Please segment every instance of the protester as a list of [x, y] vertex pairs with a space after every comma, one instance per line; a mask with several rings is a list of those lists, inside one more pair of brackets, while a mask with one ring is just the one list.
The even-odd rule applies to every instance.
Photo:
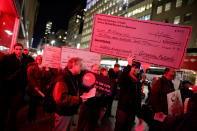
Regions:
[[[167, 98], [167, 94], [172, 92], [175, 91], [174, 86], [172, 82], [173, 79], [175, 78], [176, 74], [175, 70], [170, 68], [166, 68], [164, 71], [164, 76], [163, 76], [153, 83], [155, 84], [152, 85], [151, 96], [150, 101], [154, 112], [155, 114], [155, 116], [162, 117], [166, 117], [164, 116], [168, 115], [168, 107]], [[152, 124], [153, 125], [150, 125], [151, 130], [155, 130], [156, 131], [161, 130], [162, 122], [155, 120], [154, 120]]]
[[[95, 96], [87, 99], [84, 99], [84, 96], [87, 96], [92, 93], [96, 94], [96, 89], [94, 86], [91, 90], [90, 88], [88, 92], [84, 92], [82, 96], [81, 96], [84, 100], [84, 101], [81, 106], [80, 109], [78, 124], [77, 130], [80, 131], [95, 131], [96, 127], [97, 127], [99, 118], [101, 114], [101, 112], [103, 108], [105, 103], [104, 102], [104, 97], [100, 96], [99, 97]], [[93, 64], [91, 67], [91, 72], [96, 73], [94, 74], [99, 74], [99, 66], [97, 64]]]
[[26, 47], [24, 47], [23, 54], [26, 56], [28, 64], [35, 61], [33, 57], [29, 55], [29, 49]]
[[184, 115], [174, 116], [168, 116], [165, 120], [162, 127], [162, 131], [195, 131], [193, 130], [197, 129], [197, 123], [196, 125], [197, 115], [197, 95], [196, 93], [194, 94], [189, 98], [188, 98], [189, 100], [187, 106], [187, 110], [185, 114]]
[[185, 80], [181, 82], [181, 85], [179, 89], [180, 89], [182, 101], [184, 105], [184, 103], [186, 98], [189, 98], [193, 95], [193, 91], [190, 89], [189, 89], [193, 84], [189, 81]]
[[[1, 106], [0, 111], [0, 130], [4, 130], [5, 128], [6, 120], [8, 120], [8, 128], [11, 130], [17, 130], [16, 123], [16, 117], [17, 113], [23, 102], [24, 95], [25, 91], [25, 88], [27, 84], [27, 61], [26, 56], [22, 55], [23, 49], [23, 45], [20, 43], [16, 43], [14, 46], [14, 52], [11, 54], [3, 56], [1, 60], [0, 61], [0, 90], [1, 88], [0, 97], [0, 102]], [[8, 111], [9, 109], [9, 113], [8, 115]]]
[[77, 113], [78, 112], [78, 108], [81, 101], [80, 96], [79, 98], [79, 93], [77, 77], [80, 73], [82, 68], [82, 64], [81, 59], [77, 57], [73, 57], [68, 60], [67, 66], [63, 72], [62, 74], [61, 74], [57, 77], [55, 87], [53, 91], [53, 97], [56, 103], [55, 123], [55, 127], [54, 130], [57, 131], [69, 131], [72, 123], [73, 115]]
[[30, 122], [35, 120], [36, 118], [36, 110], [38, 105], [41, 104], [42, 100], [45, 96], [44, 91], [47, 84], [48, 83], [50, 82], [51, 76], [50, 71], [48, 67], [43, 67], [42, 64], [42, 57], [43, 56], [40, 55], [36, 56], [36, 61], [35, 63], [31, 63], [28, 68], [27, 74], [28, 80], [28, 87], [27, 91], [29, 96], [30, 94], [30, 101], [28, 113], [28, 121]]
[[109, 100], [106, 112], [105, 117], [113, 117], [112, 113], [111, 113], [113, 101], [117, 95], [118, 81], [119, 75], [120, 77], [121, 71], [118, 69], [120, 69], [120, 65], [119, 64], [115, 64], [113, 69], [111, 68], [109, 69], [108, 74], [109, 78], [113, 80], [115, 82], [115, 86], [114, 87], [112, 96], [109, 98]]
[[[139, 96], [141, 96], [141, 88], [142, 85], [140, 81], [141, 77], [140, 72], [140, 63], [132, 60], [132, 57], [129, 56], [128, 59], [128, 66], [124, 68], [123, 72], [120, 77], [119, 79], [120, 87], [120, 92], [117, 110], [116, 115], [115, 131], [129, 131], [131, 130], [135, 123], [135, 116], [137, 115], [137, 111], [140, 110], [141, 103], [137, 103], [139, 102]], [[137, 93], [139, 93], [140, 91], [140, 94]]]
[[108, 72], [106, 68], [102, 67], [104, 68], [101, 68], [100, 73], [101, 75], [107, 77], [108, 76]]

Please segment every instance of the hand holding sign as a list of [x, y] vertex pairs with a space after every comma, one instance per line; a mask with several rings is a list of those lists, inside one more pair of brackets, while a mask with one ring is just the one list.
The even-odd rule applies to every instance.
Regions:
[[84, 93], [79, 97], [81, 97], [83, 102], [84, 102], [89, 98], [91, 98], [95, 96], [96, 92], [96, 88], [91, 88], [93, 89], [90, 89], [88, 93]]

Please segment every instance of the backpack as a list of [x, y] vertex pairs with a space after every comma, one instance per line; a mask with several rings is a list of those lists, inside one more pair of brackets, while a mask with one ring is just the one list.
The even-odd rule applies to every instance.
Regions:
[[45, 111], [49, 113], [53, 113], [56, 112], [56, 103], [53, 97], [53, 92], [56, 82], [55, 80], [51, 80], [49, 84], [46, 86], [45, 95], [44, 99], [43, 100], [43, 107]]

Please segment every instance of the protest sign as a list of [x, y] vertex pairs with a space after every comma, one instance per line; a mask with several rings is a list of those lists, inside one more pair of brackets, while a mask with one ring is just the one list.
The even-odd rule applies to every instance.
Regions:
[[174, 116], [181, 115], [183, 112], [183, 108], [182, 101], [181, 97], [180, 90], [177, 90], [173, 92], [167, 94], [168, 108], [168, 115]]
[[106, 55], [126, 59], [130, 54], [134, 54], [133, 55], [137, 61], [143, 62], [160, 66], [173, 68], [180, 69], [187, 47], [191, 33], [192, 28], [189, 26], [177, 25], [166, 23], [150, 21], [141, 20], [116, 16], [112, 16], [103, 14], [95, 14], [94, 17], [90, 47], [90, 51], [95, 52]]
[[90, 96], [98, 96], [96, 97], [106, 95], [112, 95], [112, 94], [115, 84], [110, 78], [97, 74], [93, 73], [89, 71], [86, 71], [84, 75], [83, 74], [82, 83], [83, 88], [91, 89], [94, 88], [96, 89], [96, 93], [93, 95]]
[[61, 48], [50, 46], [45, 46], [44, 51], [43, 59], [42, 64], [44, 66], [49, 65], [47, 66], [53, 68], [57, 68], [61, 67], [63, 69], [67, 65], [67, 61], [71, 58], [74, 57], [78, 57], [82, 59], [83, 67], [86, 69], [90, 69], [91, 65], [96, 64], [100, 65], [101, 57], [102, 56], [96, 53], [91, 52], [87, 50], [79, 49], [74, 48], [66, 47], [65, 46]]
[[45, 46], [43, 55], [42, 64], [43, 66], [47, 66], [53, 68], [59, 68], [60, 66], [61, 48], [56, 47], [52, 46]]
[[61, 57], [61, 68], [65, 68], [66, 65], [68, 60], [72, 57], [78, 57], [82, 59], [83, 66], [85, 69], [89, 69], [90, 70], [91, 65], [96, 64], [100, 65], [101, 57], [101, 55], [96, 53], [90, 52], [87, 50], [72, 48], [63, 46], [62, 48]]

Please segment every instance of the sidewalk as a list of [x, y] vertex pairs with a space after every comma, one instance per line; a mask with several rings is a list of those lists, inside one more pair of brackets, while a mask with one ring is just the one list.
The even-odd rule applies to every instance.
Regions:
[[[17, 124], [19, 131], [52, 131], [54, 126], [54, 114], [51, 114], [45, 113], [42, 107], [38, 107], [37, 112], [37, 119], [35, 122], [29, 123], [27, 121], [27, 116], [28, 106], [24, 106], [19, 112], [17, 118]], [[115, 116], [117, 107], [117, 103], [116, 99], [113, 103], [113, 107], [112, 114], [114, 117], [107, 118], [103, 120], [101, 124], [96, 130], [97, 131], [112, 131], [114, 130], [115, 122]], [[139, 121], [136, 117], [135, 124], [136, 122], [135, 129], [132, 129], [132, 131], [148, 131], [148, 128], [145, 122], [143, 122], [141, 123], [143, 124], [138, 126]], [[71, 128], [71, 131], [76, 131], [78, 118], [78, 115], [75, 115], [74, 120], [74, 122]]]

